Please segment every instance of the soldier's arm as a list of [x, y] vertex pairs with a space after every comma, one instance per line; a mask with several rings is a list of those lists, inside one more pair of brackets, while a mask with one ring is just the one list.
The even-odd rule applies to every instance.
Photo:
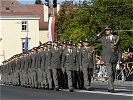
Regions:
[[41, 52], [40, 56], [41, 62], [40, 63], [41, 67], [43, 67], [44, 57], [43, 56], [43, 52]]
[[96, 60], [95, 51], [94, 49], [93, 56], [93, 73], [95, 73], [96, 69]]
[[96, 60], [95, 55], [95, 51], [93, 47], [93, 60], [94, 68], [96, 64], [96, 61], [95, 58]]
[[80, 49], [77, 53], [77, 67], [80, 68]]
[[98, 35], [93, 38], [92, 42], [95, 43], [100, 43], [102, 40], [102, 36], [98, 34]]
[[65, 59], [65, 52], [62, 52], [62, 57], [61, 64], [62, 66], [60, 67], [64, 67]]
[[77, 51], [75, 49], [75, 54], [76, 64], [77, 72], [79, 69], [79, 63]]
[[32, 59], [30, 55], [30, 70], [32, 66]]
[[51, 62], [52, 52], [50, 51], [48, 51], [48, 67], [50, 70], [51, 66]]
[[114, 44], [116, 46], [117, 46], [118, 57], [118, 61], [121, 61], [122, 55], [120, 44], [120, 40], [119, 36], [115, 35], [116, 39], [116, 40]]
[[82, 68], [81, 69], [82, 65], [82, 50], [80, 50], [79, 55], [78, 59], [79, 57], [79, 64], [81, 70]]

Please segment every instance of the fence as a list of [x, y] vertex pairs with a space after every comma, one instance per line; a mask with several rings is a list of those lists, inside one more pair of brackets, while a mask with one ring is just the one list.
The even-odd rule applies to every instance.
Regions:
[[[133, 81], [133, 62], [124, 62], [126, 63], [121, 63], [120, 68], [118, 69], [116, 69], [115, 78], [116, 82], [118, 80], [129, 81]], [[102, 81], [107, 81], [108, 79], [107, 73], [107, 69], [105, 65], [103, 64], [97, 64], [95, 68], [95, 71], [93, 72], [95, 72], [93, 76], [93, 80]], [[123, 66], [125, 67], [122, 67]]]

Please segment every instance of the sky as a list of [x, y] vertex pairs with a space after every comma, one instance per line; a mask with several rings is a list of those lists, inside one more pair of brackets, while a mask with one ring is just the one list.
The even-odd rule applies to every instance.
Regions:
[[[18, 0], [20, 3], [25, 4], [34, 4], [35, 0]], [[60, 2], [64, 1], [66, 0], [57, 0], [58, 3], [62, 3]], [[73, 0], [73, 1], [78, 2], [79, 0]], [[44, 2], [45, 2], [45, 0], [41, 0]], [[84, 0], [80, 0], [81, 1], [82, 1]], [[90, 1], [92, 0], [87, 0]]]

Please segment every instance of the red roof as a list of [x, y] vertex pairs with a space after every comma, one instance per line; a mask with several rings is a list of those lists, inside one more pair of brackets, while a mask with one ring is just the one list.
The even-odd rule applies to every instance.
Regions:
[[[20, 3], [16, 0], [0, 0], [0, 15], [10, 15], [8, 16], [14, 15], [18, 15], [16, 16], [23, 15], [31, 15], [35, 16], [35, 15], [40, 17], [39, 24], [39, 29], [42, 30], [47, 30], [48, 28], [48, 22], [44, 22], [44, 16], [48, 16], [44, 11], [44, 5], [40, 5], [34, 4], [33, 5], [27, 4], [25, 5]], [[56, 10], [55, 8], [55, 12], [56, 14]]]
[[43, 5], [39, 5], [36, 4], [32, 5], [24, 5], [25, 7], [31, 11], [33, 12], [31, 13], [38, 15], [40, 17], [39, 24], [39, 29], [42, 30], [47, 30], [48, 28], [48, 22], [44, 22], [44, 18], [45, 14], [47, 17], [49, 15], [46, 15], [44, 11], [44, 6]]
[[11, 15], [9, 16], [14, 15], [18, 15], [16, 16], [21, 15], [35, 15], [31, 12], [0, 12], [0, 15]]
[[36, 15], [31, 12], [33, 11], [30, 11], [25, 7], [17, 1], [15, 0], [0, 0], [0, 15]]

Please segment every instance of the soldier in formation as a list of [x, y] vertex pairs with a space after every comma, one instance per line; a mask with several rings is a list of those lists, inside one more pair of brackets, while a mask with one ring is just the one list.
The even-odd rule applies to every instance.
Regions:
[[[18, 54], [3, 62], [3, 65], [0, 66], [0, 72], [2, 75], [2, 81], [4, 84], [8, 84], [10, 85], [27, 87], [51, 90], [55, 89], [57, 92], [61, 88], [68, 88], [70, 92], [73, 92], [75, 88], [82, 89], [91, 90], [91, 79], [92, 77], [95, 64], [94, 48], [90, 45], [88, 40], [84, 39], [83, 41], [79, 41], [78, 45], [72, 43], [72, 41], [65, 41], [61, 43], [57, 41], [52, 42], [50, 41], [38, 47], [36, 47], [26, 52], [19, 54]], [[113, 80], [112, 71], [114, 67], [110, 67], [113, 63], [115, 67], [115, 64], [116, 60], [114, 59], [109, 59], [112, 61], [105, 61], [106, 65], [111, 69], [108, 69], [109, 77], [109, 90], [110, 92], [113, 88]], [[105, 40], [107, 38], [103, 37], [103, 38], [99, 35], [95, 37], [94, 41], [100, 41], [105, 44], [102, 44], [106, 46], [110, 49], [103, 49], [110, 52], [109, 53], [113, 56], [106, 55], [110, 57], [115, 56], [116, 55], [112, 55], [113, 54], [111, 53], [116, 51], [111, 51], [109, 46], [111, 45], [109, 41]], [[104, 52], [105, 54], [108, 52]]]

